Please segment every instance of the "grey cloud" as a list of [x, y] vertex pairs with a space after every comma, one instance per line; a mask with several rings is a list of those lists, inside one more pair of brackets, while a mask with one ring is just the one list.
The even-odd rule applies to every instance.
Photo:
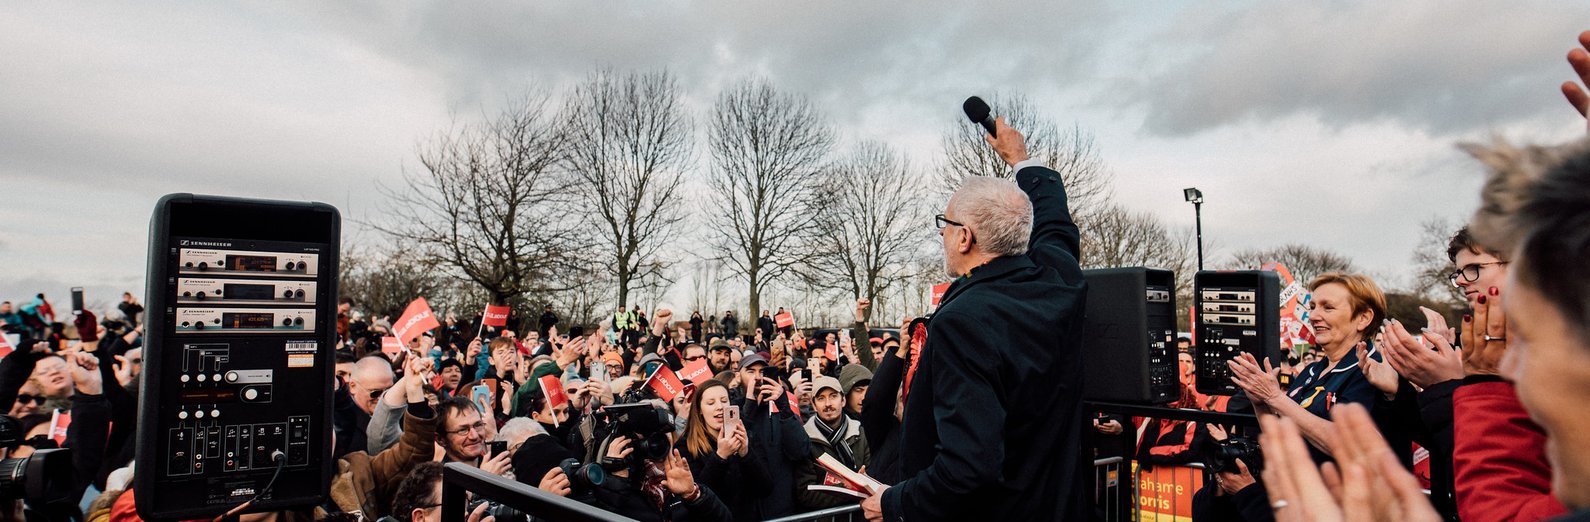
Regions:
[[1555, 86], [1573, 75], [1562, 58], [1590, 17], [1590, 5], [1555, 2], [1468, 2], [1387, 2], [1259, 3], [1239, 9], [1189, 13], [1155, 38], [1156, 44], [1135, 59], [1142, 65], [1142, 77], [1121, 82], [1112, 97], [1115, 102], [1137, 105], [1146, 113], [1145, 130], [1162, 135], [1182, 135], [1246, 121], [1264, 121], [1301, 113], [1313, 115], [1330, 126], [1340, 126], [1371, 121], [1392, 121], [1440, 135], [1483, 129], [1554, 111], [1570, 116]]

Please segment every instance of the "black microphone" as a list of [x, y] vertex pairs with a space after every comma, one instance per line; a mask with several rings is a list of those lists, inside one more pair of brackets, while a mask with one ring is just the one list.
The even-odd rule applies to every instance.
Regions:
[[968, 118], [974, 123], [982, 125], [990, 136], [997, 137], [996, 130], [995, 120], [991, 113], [991, 107], [979, 97], [975, 96], [971, 96], [964, 101], [963, 106], [963, 110]]

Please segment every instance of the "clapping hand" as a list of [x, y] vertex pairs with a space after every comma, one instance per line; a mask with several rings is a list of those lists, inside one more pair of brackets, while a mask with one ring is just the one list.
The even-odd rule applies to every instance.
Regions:
[[1268, 358], [1264, 360], [1262, 369], [1257, 359], [1248, 353], [1242, 353], [1238, 357], [1227, 362], [1233, 374], [1233, 381], [1257, 404], [1266, 404], [1270, 401], [1283, 395], [1278, 382], [1279, 369], [1272, 366]]
[[1381, 354], [1397, 373], [1405, 377], [1414, 385], [1422, 389], [1446, 381], [1462, 379], [1464, 375], [1462, 354], [1452, 346], [1449, 337], [1438, 332], [1445, 330], [1444, 324], [1438, 325], [1432, 320], [1431, 327], [1424, 329], [1419, 336], [1411, 335], [1400, 322], [1392, 320], [1384, 330], [1384, 341]]
[[1391, 396], [1396, 394], [1399, 384], [1399, 375], [1387, 362], [1373, 360], [1367, 352], [1367, 344], [1361, 341], [1354, 347], [1360, 364], [1360, 369], [1372, 386], [1386, 395]]
[[1338, 404], [1332, 411], [1332, 449], [1336, 462], [1315, 466], [1296, 424], [1292, 420], [1266, 415], [1260, 415], [1261, 431], [1260, 442], [1266, 466], [1262, 473], [1276, 519], [1283, 522], [1322, 521], [1392, 520], [1422, 522], [1440, 520], [1413, 476], [1403, 468], [1375, 427], [1367, 411], [1360, 404]]
[[1472, 315], [1465, 315], [1461, 349], [1465, 375], [1500, 375], [1500, 363], [1507, 350], [1507, 331], [1500, 290], [1496, 287], [1490, 287], [1488, 295], [1480, 295], [1474, 305]]

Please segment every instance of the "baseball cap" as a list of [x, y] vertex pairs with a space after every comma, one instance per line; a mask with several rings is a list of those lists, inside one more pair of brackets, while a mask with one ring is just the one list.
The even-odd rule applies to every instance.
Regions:
[[751, 353], [742, 358], [739, 369], [743, 370], [748, 368], [755, 364], [767, 364], [767, 360], [759, 354]]
[[721, 338], [715, 338], [708, 343], [708, 351], [723, 350], [731, 350], [732, 348], [729, 344]]
[[828, 376], [821, 376], [814, 380], [814, 394], [818, 394], [824, 389], [832, 389], [842, 395], [845, 393], [838, 379]]

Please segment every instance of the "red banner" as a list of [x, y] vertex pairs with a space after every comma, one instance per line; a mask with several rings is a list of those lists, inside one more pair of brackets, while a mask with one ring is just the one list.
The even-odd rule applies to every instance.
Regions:
[[700, 386], [704, 385], [705, 381], [712, 379], [714, 376], [706, 359], [699, 359], [691, 363], [685, 365], [682, 369], [682, 373], [677, 376], [682, 379]]
[[395, 361], [399, 354], [403, 349], [404, 345], [397, 337], [387, 336], [381, 337], [381, 352], [391, 359]]
[[676, 396], [684, 391], [685, 385], [675, 373], [668, 366], [660, 366], [647, 381], [647, 385], [650, 387], [665, 401], [671, 402]]
[[774, 317], [777, 328], [788, 328], [794, 325], [793, 315], [787, 311], [778, 314]]
[[483, 324], [487, 326], [500, 327], [506, 327], [510, 311], [510, 307], [506, 305], [492, 305], [488, 304], [483, 314]]
[[933, 306], [937, 307], [939, 305], [942, 298], [947, 291], [951, 284], [952, 283], [941, 283], [932, 287], [931, 301]]
[[424, 298], [420, 297], [410, 303], [397, 322], [393, 324], [393, 334], [405, 345], [425, 332], [440, 326], [439, 322]]

